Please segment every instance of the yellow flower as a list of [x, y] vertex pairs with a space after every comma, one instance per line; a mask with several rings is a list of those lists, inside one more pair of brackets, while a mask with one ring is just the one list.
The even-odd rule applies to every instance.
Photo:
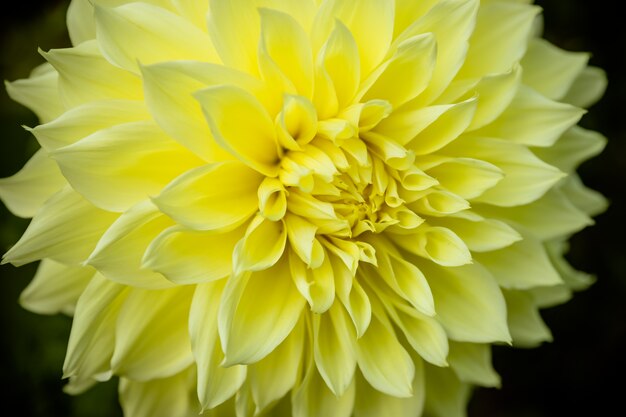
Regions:
[[574, 169], [603, 148], [602, 136], [576, 126], [586, 107], [601, 95], [606, 82], [601, 70], [587, 66], [588, 54], [564, 52], [539, 37], [538, 8], [525, 1], [430, 0], [144, 0], [73, 0], [67, 16], [73, 47], [41, 52], [47, 61], [27, 79], [6, 84], [10, 97], [35, 111], [43, 123], [30, 130], [42, 147], [20, 172], [0, 182], [0, 197], [15, 215], [34, 218], [23, 236], [3, 258], [16, 265], [42, 260], [37, 275], [22, 295], [21, 304], [35, 312], [74, 314], [64, 370], [72, 394], [118, 374], [122, 406], [129, 417], [223, 416], [290, 415], [299, 417], [352, 416], [462, 416], [472, 385], [497, 386], [500, 380], [490, 364], [491, 343], [533, 346], [551, 339], [537, 309], [560, 303], [591, 280], [573, 269], [563, 259], [568, 236], [588, 225], [605, 204], [601, 196], [583, 186]]

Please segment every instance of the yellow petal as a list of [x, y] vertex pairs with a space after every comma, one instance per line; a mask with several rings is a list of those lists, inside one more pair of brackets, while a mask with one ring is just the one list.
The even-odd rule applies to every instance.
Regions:
[[113, 351], [115, 336], [115, 324], [122, 304], [127, 295], [126, 287], [108, 280], [100, 275], [96, 274], [80, 297], [76, 306], [75, 316], [69, 338], [67, 351], [63, 367], [64, 376], [93, 376], [110, 370], [110, 361]]
[[308, 37], [304, 30], [293, 17], [285, 13], [262, 7], [259, 11], [261, 19], [261, 36], [260, 41], [265, 51], [282, 72], [293, 84], [299, 94], [308, 98], [312, 97], [313, 87], [313, 58]]
[[442, 266], [459, 266], [471, 263], [471, 255], [465, 243], [451, 230], [446, 228], [435, 226], [421, 226], [412, 234], [403, 235], [399, 234], [392, 235], [392, 240], [402, 248], [421, 257], [428, 259]]
[[142, 98], [141, 80], [133, 74], [123, 69], [117, 68], [104, 58], [97, 42], [94, 40], [83, 43], [76, 47], [64, 49], [53, 49], [46, 53], [41, 52], [45, 59], [52, 64], [59, 74], [59, 95], [65, 106], [71, 108], [91, 101], [111, 99], [128, 99], [137, 100]]
[[544, 194], [558, 181], [563, 178], [564, 174], [556, 168], [543, 162], [525, 147], [507, 141], [485, 138], [474, 138], [464, 137], [462, 141], [457, 141], [445, 149], [445, 154], [454, 156], [469, 157], [485, 161], [499, 167], [504, 173], [504, 178], [493, 187], [487, 190], [473, 201], [482, 202], [504, 207], [510, 207], [529, 203], [539, 198]]
[[193, 230], [177, 226], [165, 230], [154, 239], [146, 251], [142, 261], [143, 267], [161, 273], [169, 280], [180, 285], [195, 284], [211, 281], [226, 277], [232, 271], [232, 254], [236, 244], [246, 231], [241, 227], [225, 233], [206, 232]]
[[561, 101], [583, 108], [587, 108], [596, 103], [601, 98], [605, 91], [607, 86], [607, 77], [605, 71], [597, 67], [590, 66], [585, 68], [574, 82], [565, 96]]
[[356, 357], [354, 345], [355, 335], [347, 316], [341, 305], [335, 304], [327, 313], [313, 316], [314, 359], [318, 370], [329, 389], [338, 397], [342, 396], [351, 385], [356, 367]]
[[413, 393], [411, 397], [405, 398], [400, 398], [382, 393], [374, 388], [359, 375], [356, 379], [356, 388], [357, 392], [354, 411], [354, 417], [377, 417], [386, 415], [391, 416], [421, 416], [424, 405], [425, 396], [424, 381], [424, 373], [422, 360], [414, 361], [415, 365], [415, 376], [413, 382]]
[[444, 268], [425, 263], [420, 263], [420, 267], [427, 278], [434, 297], [438, 320], [452, 340], [480, 343], [503, 342], [510, 342], [510, 337], [506, 322], [506, 307], [503, 295], [496, 281], [485, 268], [474, 264], [455, 268]]
[[538, 38], [531, 41], [521, 64], [524, 69], [523, 82], [548, 98], [554, 100], [561, 100], [569, 90], [576, 79], [586, 66], [589, 59], [589, 54], [569, 52], [563, 50], [542, 39]]
[[248, 366], [248, 377], [252, 398], [256, 406], [256, 412], [260, 412], [273, 404], [288, 393], [296, 383], [302, 363], [303, 347], [305, 338], [303, 322], [299, 322], [288, 337], [270, 354], [258, 362]]
[[502, 170], [496, 166], [487, 162], [470, 158], [454, 158], [456, 159], [445, 160], [440, 164], [432, 168], [424, 169], [427, 174], [437, 180], [444, 188], [461, 197], [468, 200], [478, 197], [485, 191], [495, 186], [504, 176]]
[[153, 289], [167, 288], [173, 286], [161, 274], [141, 268], [143, 255], [151, 241], [166, 228], [172, 225], [173, 221], [158, 211], [156, 207], [148, 201], [139, 204], [124, 213], [112, 224], [99, 241], [86, 263], [92, 266], [110, 280], [134, 287], [148, 288]]
[[104, 56], [113, 64], [132, 72], [138, 73], [138, 63], [146, 65], [158, 62], [176, 60], [196, 60], [208, 62], [219, 62], [219, 58], [208, 35], [192, 25], [185, 19], [160, 7], [140, 2], [136, 2], [109, 9], [96, 3], [95, 8], [96, 29], [98, 42]]
[[148, 120], [150, 116], [142, 102], [131, 100], [102, 100], [89, 102], [71, 109], [64, 113], [54, 120], [35, 127], [31, 131], [45, 150], [52, 151], [74, 143], [96, 132], [116, 125], [144, 120]]
[[191, 345], [198, 370], [198, 384], [197, 389], [202, 409], [211, 409], [224, 402], [234, 395], [241, 386], [246, 378], [246, 367], [238, 365], [227, 368], [222, 367], [221, 363], [224, 357], [219, 340], [217, 318], [220, 300], [225, 281], [201, 284], [196, 287], [189, 315], [189, 331], [191, 339]]
[[212, 85], [229, 84], [240, 86], [246, 90], [256, 92], [262, 89], [259, 85], [259, 81], [245, 74], [220, 65], [191, 61], [174, 61], [161, 63], [140, 67], [144, 86], [146, 104], [155, 120], [166, 133], [204, 159], [212, 162], [232, 158], [214, 140], [203, 114], [201, 104], [191, 95], [197, 91]]
[[156, 290], [131, 289], [120, 310], [116, 327], [114, 352], [111, 361], [111, 368], [118, 375], [141, 381], [172, 376], [186, 368], [193, 362], [193, 358], [187, 325], [193, 288], [183, 287], [174, 289]]
[[535, 347], [544, 342], [548, 342], [552, 341], [552, 335], [549, 329], [544, 322], [539, 313], [538, 308], [535, 304], [531, 295], [521, 291], [504, 291], [508, 309], [508, 324], [511, 331], [514, 346], [526, 348]]
[[541, 198], [527, 205], [508, 208], [504, 209], [492, 206], [487, 206], [477, 209], [483, 214], [505, 220], [530, 232], [535, 236], [543, 240], [548, 240], [560, 237], [565, 237], [593, 224], [593, 220], [585, 213], [568, 200], [565, 193], [557, 189], [552, 189]]
[[257, 188], [261, 181], [260, 175], [237, 161], [231, 161], [207, 165], [187, 172], [174, 180], [153, 200], [162, 212], [173, 218], [176, 222], [192, 229], [201, 230], [232, 230], [247, 220], [257, 210]]
[[318, 372], [311, 359], [306, 367], [304, 371], [304, 377], [300, 385], [292, 391], [292, 417], [324, 417], [328, 416], [339, 417], [349, 417], [352, 415], [355, 398], [355, 386], [353, 382], [345, 392], [339, 398], [328, 388]]
[[243, 239], [238, 243], [233, 256], [233, 265], [236, 273], [242, 271], [247, 270], [256, 271], [266, 269], [277, 263], [284, 253], [287, 239], [287, 232], [285, 224], [281, 221], [275, 222], [269, 220], [258, 214], [250, 223]]
[[43, 124], [55, 118], [65, 110], [60, 98], [58, 88], [58, 73], [47, 63], [33, 69], [29, 78], [17, 80], [12, 82], [5, 82], [5, 87], [10, 98], [15, 101], [27, 107], [34, 112]]
[[324, 251], [319, 241], [315, 238], [317, 227], [300, 216], [290, 214], [285, 217], [285, 225], [291, 247], [301, 260], [306, 263], [308, 267], [313, 268], [319, 267], [323, 261], [324, 257]]
[[336, 284], [336, 292], [337, 296], [346, 309], [355, 327], [356, 335], [358, 339], [364, 334], [368, 327], [371, 319], [371, 304], [368, 295], [347, 267], [343, 263], [336, 260], [331, 260]]
[[[382, 99], [388, 101], [393, 107], [397, 108], [416, 97], [428, 86], [436, 63], [436, 38], [431, 32], [412, 37], [402, 42], [392, 58], [373, 74], [377, 74], [375, 80], [365, 93], [361, 100], [362, 102], [374, 99]], [[402, 87], [398, 88], [398, 80], [402, 80]], [[365, 84], [370, 83], [366, 79]]]
[[193, 372], [186, 370], [172, 376], [143, 382], [125, 378], [121, 378], [119, 387], [120, 403], [125, 414], [137, 417], [156, 417], [160, 416], [177, 417], [187, 417], [197, 413], [195, 405], [191, 398], [189, 387], [189, 381]]
[[62, 263], [73, 264], [80, 264], [87, 258], [101, 236], [117, 217], [117, 214], [106, 212], [95, 207], [86, 201], [78, 194], [68, 187], [60, 191], [47, 201], [38, 212], [21, 238], [4, 256], [3, 263], [11, 263], [18, 266], [44, 258], [48, 258]]
[[412, 383], [415, 373], [414, 363], [407, 352], [398, 340], [392, 329], [390, 324], [374, 314], [367, 330], [363, 336], [357, 340], [356, 347], [358, 365], [364, 377], [373, 388], [386, 394], [396, 397], [407, 398], [412, 396]]
[[39, 150], [24, 166], [20, 171], [10, 177], [0, 179], [0, 198], [10, 211], [17, 216], [27, 218], [33, 217], [41, 206], [54, 194], [60, 190], [66, 183], [54, 161], [50, 159], [44, 150]]
[[312, 37], [315, 45], [319, 49], [334, 28], [336, 20], [340, 20], [351, 32], [358, 46], [361, 66], [361, 78], [365, 77], [380, 63], [387, 53], [393, 34], [394, 10], [394, 2], [390, 0], [379, 1], [375, 0], [363, 0], [358, 2], [339, 0], [332, 0], [323, 3], [319, 9], [312, 30]]
[[75, 189], [97, 206], [112, 211], [124, 211], [134, 204], [156, 194], [168, 183], [183, 172], [198, 165], [202, 162], [188, 151], [165, 135], [152, 122], [133, 122], [99, 131], [74, 144], [55, 150], [51, 155], [58, 163], [64, 175]]
[[488, 252], [506, 247], [522, 239], [521, 235], [514, 229], [506, 223], [491, 218], [487, 219], [473, 212], [465, 211], [451, 216], [434, 219], [430, 219], [428, 222], [434, 225], [442, 226], [454, 231], [463, 241], [472, 252]]
[[425, 370], [426, 393], [424, 410], [425, 414], [434, 417], [465, 417], [467, 414], [467, 404], [470, 398], [471, 392], [471, 385], [462, 383], [451, 369], [447, 368], [442, 368], [426, 365]]
[[287, 209], [287, 192], [280, 180], [273, 178], [265, 178], [258, 189], [259, 209], [260, 213], [266, 218], [273, 221], [277, 221], [281, 219], [285, 216]]
[[201, 105], [214, 137], [219, 144], [234, 156], [254, 169], [268, 176], [275, 176], [278, 172], [278, 145], [274, 125], [269, 115], [256, 98], [246, 91], [237, 87], [224, 85], [212, 87], [199, 91], [194, 95]]
[[324, 257], [323, 261], [319, 267], [311, 269], [301, 261], [298, 257], [291, 253], [289, 257], [290, 272], [294, 282], [302, 297], [307, 300], [313, 312], [321, 314], [325, 312], [332, 306], [335, 296], [335, 285], [333, 272], [330, 259], [326, 253]]
[[71, 266], [67, 266], [49, 259], [45, 259], [41, 262], [33, 279], [20, 295], [20, 305], [30, 311], [40, 314], [54, 314], [62, 312], [69, 315], [73, 314], [79, 297], [94, 275], [94, 270], [90, 268]]
[[578, 126], [574, 126], [563, 134], [554, 145], [546, 148], [539, 148], [535, 150], [537, 156], [548, 163], [557, 167], [565, 172], [574, 172], [582, 162], [595, 156], [601, 152], [606, 146], [607, 140], [603, 135], [597, 132], [585, 129]]
[[461, 381], [486, 387], [500, 387], [500, 377], [492, 367], [491, 346], [486, 344], [462, 343], [454, 342], [450, 344], [450, 353], [448, 358], [450, 365]]
[[458, 76], [465, 78], [470, 78], [487, 74], [507, 71], [522, 58], [526, 50], [535, 18], [540, 11], [539, 7], [505, 2], [497, 2], [492, 4], [482, 5], [478, 11], [476, 27], [470, 40], [470, 47], [463, 68]]
[[[318, 110], [323, 106], [327, 105], [328, 100], [336, 100], [337, 109], [342, 109], [353, 101], [355, 95], [360, 84], [361, 73], [359, 53], [356, 42], [349, 29], [339, 20], [337, 20], [334, 28], [328, 39], [319, 53], [317, 65], [317, 71], [324, 73], [331, 84], [335, 97], [329, 98], [320, 95], [320, 86], [316, 84], [315, 95]], [[321, 112], [326, 116], [335, 116], [331, 110], [327, 112]], [[323, 77], [319, 73], [317, 77]]]
[[522, 240], [501, 250], [475, 254], [474, 258], [490, 271], [500, 286], [509, 289], [526, 289], [538, 286], [549, 286], [562, 283], [562, 279], [551, 263], [541, 242], [527, 233]]
[[552, 101], [526, 87], [522, 87], [507, 109], [492, 123], [476, 131], [475, 134], [490, 137], [502, 138], [514, 142], [530, 146], [547, 147], [552, 146], [565, 131], [576, 124], [584, 114], [583, 110], [570, 105]]
[[283, 260], [272, 268], [256, 272], [247, 272], [242, 275], [231, 277], [226, 285], [221, 301], [218, 319], [222, 347], [226, 356], [223, 365], [228, 366], [235, 364], [248, 364], [256, 362], [269, 354], [288, 336], [298, 321], [306, 301], [298, 292], [291, 278], [287, 261]]

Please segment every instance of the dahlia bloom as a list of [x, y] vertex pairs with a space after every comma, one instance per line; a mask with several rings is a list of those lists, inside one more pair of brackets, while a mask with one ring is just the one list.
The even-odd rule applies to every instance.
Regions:
[[44, 315], [61, 312], [74, 316], [64, 367], [69, 393], [80, 393], [100, 381], [119, 375], [120, 401], [127, 417], [244, 416], [463, 416], [471, 387], [500, 385], [490, 359], [492, 343], [531, 347], [552, 338], [537, 309], [562, 302], [591, 282], [590, 277], [571, 268], [563, 258], [570, 235], [592, 223], [591, 217], [604, 209], [604, 198], [584, 186], [575, 172], [577, 165], [603, 149], [603, 136], [576, 126], [584, 112], [605, 90], [603, 71], [587, 66], [588, 54], [566, 52], [541, 39], [539, 9], [524, 0], [142, 0], [73, 0], [66, 18], [73, 47], [41, 52], [47, 62], [34, 70], [30, 78], [6, 84], [10, 97], [34, 110], [42, 124], [29, 129], [42, 147], [19, 173], [0, 181], [0, 197], [16, 216], [34, 218], [22, 237], [3, 257], [15, 266], [41, 260], [38, 272], [21, 297], [22, 306]]

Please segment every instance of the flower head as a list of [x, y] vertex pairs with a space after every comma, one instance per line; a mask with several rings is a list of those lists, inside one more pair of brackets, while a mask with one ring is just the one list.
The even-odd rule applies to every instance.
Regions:
[[69, 392], [80, 392], [97, 382], [119, 374], [122, 405], [127, 416], [188, 416], [203, 410], [209, 415], [378, 416], [462, 416], [471, 385], [496, 386], [500, 382], [489, 361], [492, 342], [529, 346], [551, 339], [537, 309], [561, 302], [590, 281], [563, 261], [568, 236], [593, 222], [590, 217], [603, 209], [603, 199], [583, 186], [575, 173], [577, 164], [603, 149], [603, 137], [576, 126], [584, 110], [603, 92], [603, 72], [587, 66], [588, 55], [562, 51], [539, 37], [536, 7], [522, 1], [432, 0], [428, 1], [284, 0], [98, 1], [74, 0], [67, 15], [73, 47], [41, 52], [47, 61], [28, 78], [6, 85], [11, 96], [37, 113], [43, 123], [30, 129], [42, 147], [20, 172], [0, 182], [0, 197], [16, 215], [34, 218], [25, 233], [3, 260], [17, 265], [42, 260], [36, 277], [22, 295], [23, 306], [41, 313], [63, 312], [75, 315], [64, 367]]

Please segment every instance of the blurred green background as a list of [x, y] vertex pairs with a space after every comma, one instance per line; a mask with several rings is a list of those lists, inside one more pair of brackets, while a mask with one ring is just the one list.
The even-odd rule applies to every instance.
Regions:
[[[579, 294], [568, 304], [544, 311], [542, 315], [553, 332], [555, 341], [532, 351], [497, 347], [494, 353], [494, 362], [503, 379], [503, 389], [478, 389], [470, 405], [470, 417], [539, 417], [616, 415], [616, 410], [623, 410], [624, 375], [626, 368], [626, 229], [623, 217], [626, 213], [626, 68], [626, 30], [612, 3], [606, 0], [544, 0], [536, 2], [544, 8], [546, 37], [564, 49], [593, 52], [591, 63], [607, 70], [610, 85], [603, 101], [593, 107], [583, 120], [582, 125], [603, 132], [609, 139], [608, 147], [601, 156], [584, 164], [580, 170], [586, 183], [606, 195], [612, 202], [611, 209], [597, 219], [597, 224], [573, 237], [569, 259], [575, 267], [598, 275], [598, 281], [590, 290]], [[71, 398], [62, 392], [61, 368], [71, 320], [63, 316], [45, 317], [26, 312], [17, 303], [20, 291], [27, 285], [35, 270], [33, 265], [17, 268], [4, 264], [0, 269], [0, 369], [0, 403], [4, 410], [20, 410], [15, 414], [0, 411], [1, 415], [27, 417], [113, 417], [121, 416], [116, 395], [116, 381], [101, 385], [81, 396]], [[9, 80], [26, 77], [34, 66], [43, 61], [37, 52], [37, 46], [45, 50], [70, 45], [64, 23], [67, 0], [44, 0], [15, 2], [0, 13], [0, 77]], [[19, 125], [35, 126], [37, 120], [28, 110], [9, 100], [4, 89], [0, 89], [0, 178], [15, 173], [37, 148], [36, 143]], [[0, 210], [0, 250], [3, 254], [20, 236], [28, 222], [14, 217], [2, 206]]]

